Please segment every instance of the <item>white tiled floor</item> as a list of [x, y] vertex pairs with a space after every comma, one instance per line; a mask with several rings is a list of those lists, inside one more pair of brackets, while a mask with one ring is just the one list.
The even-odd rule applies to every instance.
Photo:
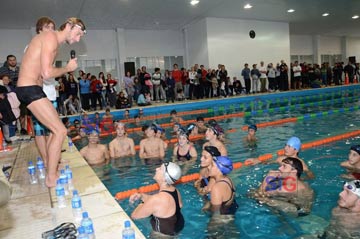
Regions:
[[[27, 165], [29, 160], [35, 161], [38, 154], [37, 150], [33, 141], [28, 142], [24, 141], [12, 146], [13, 150], [9, 152], [4, 152], [0, 153], [0, 166], [5, 165], [13, 165], [10, 181], [13, 192], [9, 203], [0, 208], [0, 238], [23, 239], [41, 238], [41, 233], [52, 229], [63, 222], [74, 222], [70, 202], [70, 196], [68, 196], [67, 201], [68, 208], [58, 209], [54, 189], [49, 190], [48, 188], [40, 184], [31, 185], [28, 180]], [[121, 233], [125, 220], [129, 220], [128, 216], [101, 182], [92, 169], [80, 155], [78, 151], [74, 148], [74, 152], [69, 152], [66, 146], [67, 151], [62, 154], [60, 167], [69, 164], [73, 171], [73, 182], [82, 199], [84, 210], [88, 211], [89, 215], [93, 220], [97, 239], [103, 239], [121, 238]], [[136, 231], [136, 238], [145, 238], [134, 224], [133, 225]]]

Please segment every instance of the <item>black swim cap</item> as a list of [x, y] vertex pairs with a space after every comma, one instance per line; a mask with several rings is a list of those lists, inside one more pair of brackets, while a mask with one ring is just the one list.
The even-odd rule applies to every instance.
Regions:
[[213, 157], [217, 157], [222, 155], [221, 154], [217, 148], [213, 146], [205, 146], [204, 149], [206, 151], [212, 155]]

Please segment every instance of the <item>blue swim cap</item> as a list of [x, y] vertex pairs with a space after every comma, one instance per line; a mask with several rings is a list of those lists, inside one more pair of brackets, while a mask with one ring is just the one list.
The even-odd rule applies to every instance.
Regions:
[[233, 166], [232, 161], [229, 157], [225, 156], [218, 156], [213, 158], [218, 168], [224, 176], [225, 175], [229, 174], [233, 169]]
[[248, 130], [250, 129], [254, 129], [252, 130], [257, 131], [257, 126], [254, 124], [252, 124], [248, 126]]
[[287, 141], [286, 145], [290, 146], [297, 150], [298, 151], [300, 151], [301, 147], [301, 142], [299, 138], [297, 137], [292, 137]]

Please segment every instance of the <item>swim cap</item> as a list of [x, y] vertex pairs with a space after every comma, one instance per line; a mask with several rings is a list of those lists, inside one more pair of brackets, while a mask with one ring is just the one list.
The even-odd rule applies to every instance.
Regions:
[[213, 119], [211, 119], [208, 121], [208, 125], [213, 126], [217, 125], [217, 121]]
[[254, 124], [252, 124], [248, 126], [248, 130], [250, 129], [254, 129], [252, 130], [257, 131], [257, 126]]
[[352, 180], [354, 181], [346, 182], [345, 182], [344, 186], [349, 190], [359, 197], [360, 197], [360, 180]]
[[172, 162], [165, 162], [164, 165], [164, 171], [165, 179], [166, 183], [170, 185], [175, 183], [181, 176], [181, 168], [176, 164]]
[[225, 156], [218, 156], [213, 158], [218, 168], [224, 176], [225, 175], [229, 174], [233, 169], [233, 166], [232, 161], [229, 157]]
[[157, 130], [157, 131], [164, 132], [166, 131], [158, 124], [154, 123], [152, 124], [155, 125]]
[[292, 137], [287, 141], [286, 145], [290, 146], [297, 150], [298, 151], [300, 151], [301, 147], [301, 142], [299, 138], [297, 137]]
[[220, 156], [221, 154], [217, 148], [213, 146], [205, 146], [204, 149], [206, 151], [214, 157]]
[[177, 114], [177, 111], [175, 109], [170, 111], [170, 115]]
[[352, 145], [350, 149], [351, 150], [355, 151], [356, 152], [360, 155], [360, 145]]
[[217, 124], [215, 125], [208, 124], [207, 127], [213, 131], [216, 136], [220, 136], [218, 135], [223, 133], [223, 132], [222, 128], [218, 125]]
[[196, 125], [193, 123], [189, 124], [187, 127], [187, 131], [190, 132], [194, 129]]

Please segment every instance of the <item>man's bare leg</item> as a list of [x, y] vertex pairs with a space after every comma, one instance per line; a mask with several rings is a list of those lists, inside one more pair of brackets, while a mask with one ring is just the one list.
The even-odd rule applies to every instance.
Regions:
[[41, 157], [44, 162], [46, 168], [47, 166], [48, 160], [47, 151], [48, 149], [45, 136], [41, 135], [42, 136], [35, 136], [35, 142]]
[[55, 187], [57, 178], [58, 178], [57, 169], [59, 161], [60, 161], [62, 145], [67, 133], [67, 131], [65, 127], [59, 118], [57, 113], [55, 109], [51, 103], [47, 98], [42, 98], [31, 103], [28, 108], [40, 122], [46, 126], [54, 135], [48, 139], [48, 153], [47, 151], [48, 158], [48, 174], [45, 182], [48, 187]]

